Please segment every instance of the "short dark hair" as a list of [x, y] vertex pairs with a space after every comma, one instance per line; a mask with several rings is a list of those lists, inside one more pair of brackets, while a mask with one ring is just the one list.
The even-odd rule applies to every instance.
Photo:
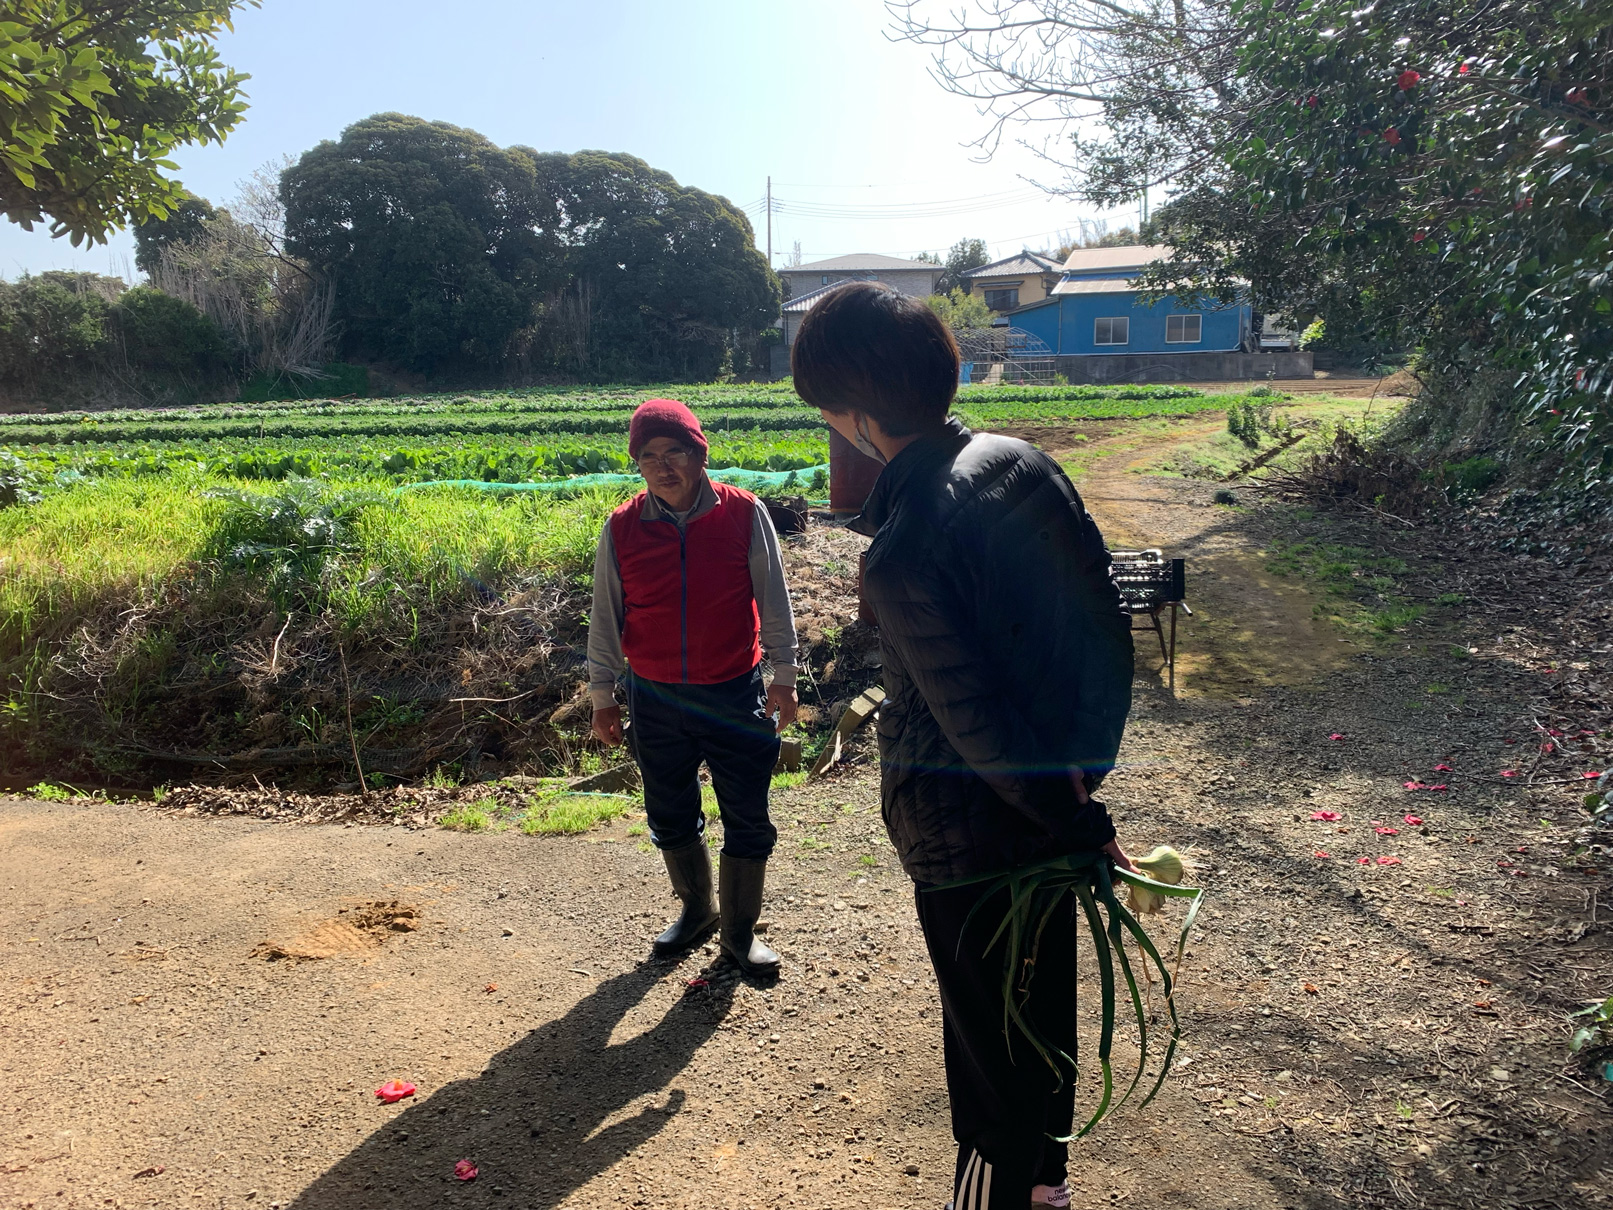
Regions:
[[869, 414], [891, 437], [907, 436], [932, 428], [944, 420], [957, 391], [961, 355], [949, 328], [928, 305], [876, 281], [852, 282], [832, 290], [807, 311], [792, 347], [791, 364], [795, 389], [805, 402], [836, 415], [856, 410]]

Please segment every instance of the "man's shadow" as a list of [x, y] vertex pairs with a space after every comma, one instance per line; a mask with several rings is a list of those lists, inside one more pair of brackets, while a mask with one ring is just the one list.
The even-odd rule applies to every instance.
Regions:
[[[612, 1030], [666, 973], [666, 966], [648, 964], [605, 981], [561, 1018], [535, 1030], [491, 1059], [481, 1076], [450, 1083], [391, 1120], [321, 1176], [287, 1207], [291, 1210], [392, 1210], [440, 1207], [450, 1196], [455, 1205], [497, 1204], [530, 1207], [554, 1205], [658, 1133], [685, 1102], [681, 1088], [600, 1131], [599, 1124], [633, 1102], [666, 1088], [723, 1021], [731, 1004], [733, 981], [714, 978], [709, 986], [689, 991], [654, 1027], [626, 1042], [610, 1045]], [[455, 1164], [464, 1158], [476, 1164], [481, 1174], [469, 1184], [454, 1179]]]

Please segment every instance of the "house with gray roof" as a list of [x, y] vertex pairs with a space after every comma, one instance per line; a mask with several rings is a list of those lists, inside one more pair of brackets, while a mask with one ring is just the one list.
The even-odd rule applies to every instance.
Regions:
[[778, 269], [777, 274], [785, 284], [787, 300], [794, 300], [805, 294], [848, 280], [878, 280], [905, 294], [923, 296], [934, 293], [937, 281], [945, 271], [943, 266], [925, 262], [869, 253], [859, 253]]
[[1049, 296], [1060, 280], [1062, 269], [1057, 261], [1045, 255], [1025, 249], [1020, 253], [965, 272], [961, 275], [969, 293], [983, 298], [987, 307], [996, 312], [1005, 312], [1040, 301]]

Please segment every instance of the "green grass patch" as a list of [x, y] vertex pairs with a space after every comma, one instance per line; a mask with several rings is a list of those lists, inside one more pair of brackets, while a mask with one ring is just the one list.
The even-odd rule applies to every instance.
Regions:
[[[170, 583], [226, 576], [233, 567], [252, 579], [264, 579], [273, 563], [277, 591], [299, 590], [299, 608], [335, 612], [351, 629], [382, 618], [403, 586], [434, 603], [474, 593], [475, 587], [528, 573], [584, 574], [590, 569], [601, 525], [621, 493], [594, 491], [563, 499], [534, 495], [506, 497], [447, 489], [370, 497], [347, 521], [340, 540], [320, 538], [301, 548], [266, 544], [259, 529], [243, 528], [244, 499], [287, 502], [286, 491], [203, 476], [176, 475], [149, 479], [113, 479], [85, 482], [34, 505], [0, 510], [0, 658], [16, 652], [32, 634], [113, 594], [155, 597]], [[305, 498], [304, 514], [285, 517], [285, 529], [314, 522], [319, 500], [361, 488], [361, 484], [315, 484]], [[234, 557], [242, 549], [254, 550], [253, 557]]]
[[1314, 607], [1315, 614], [1332, 618], [1349, 629], [1382, 636], [1398, 633], [1426, 616], [1426, 606], [1410, 603], [1397, 594], [1400, 581], [1412, 572], [1406, 560], [1357, 547], [1313, 539], [1278, 546], [1267, 559], [1267, 569], [1277, 574], [1307, 580], [1324, 591], [1328, 599]]
[[488, 797], [469, 804], [461, 804], [444, 813], [438, 820], [439, 826], [449, 830], [468, 832], [478, 832], [487, 830], [493, 826], [499, 812], [498, 800]]
[[534, 796], [519, 820], [520, 831], [527, 835], [570, 835], [586, 832], [598, 825], [619, 818], [633, 807], [633, 800], [625, 795], [585, 794], [560, 790], [552, 793]]

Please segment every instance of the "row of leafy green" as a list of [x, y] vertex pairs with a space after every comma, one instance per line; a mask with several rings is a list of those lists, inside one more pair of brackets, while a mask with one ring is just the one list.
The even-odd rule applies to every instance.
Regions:
[[[633, 409], [619, 406], [594, 410], [467, 411], [420, 407], [353, 413], [278, 412], [227, 418], [220, 416], [195, 417], [180, 412], [156, 415], [149, 419], [92, 419], [65, 423], [53, 419], [6, 426], [3, 434], [13, 445], [93, 445], [114, 442], [167, 442], [209, 439], [293, 439], [385, 437], [487, 438], [501, 436], [563, 434], [626, 434]], [[1224, 407], [1227, 399], [1195, 393], [1189, 397], [1129, 399], [1101, 397], [1083, 399], [971, 397], [961, 402], [959, 414], [976, 425], [1178, 414]], [[817, 410], [798, 404], [703, 409], [702, 424], [709, 433], [784, 431], [823, 427]]]
[[[277, 427], [287, 418], [394, 417], [401, 415], [422, 417], [630, 412], [639, 402], [657, 393], [657, 388], [608, 388], [580, 387], [538, 389], [487, 394], [363, 400], [331, 399], [250, 404], [226, 403], [180, 408], [144, 408], [0, 416], [0, 431], [56, 433], [112, 430], [129, 425], [274, 421]], [[1204, 398], [1203, 392], [1187, 386], [963, 387], [958, 394], [958, 406], [965, 410], [995, 412], [1003, 408], [1044, 409], [1061, 405], [1121, 401], [1161, 402]], [[786, 383], [664, 387], [700, 413], [719, 408], [725, 413], [780, 408], [810, 410]]]
[[[582, 439], [557, 438], [535, 442], [513, 437], [451, 443], [323, 438], [302, 441], [217, 439], [180, 442], [109, 442], [86, 449], [74, 444], [13, 447], [13, 451], [36, 476], [65, 483], [75, 476], [150, 475], [192, 470], [238, 479], [275, 480], [298, 477], [329, 478], [383, 478], [397, 483], [441, 479], [472, 479], [490, 482], [530, 482], [570, 475], [631, 471], [625, 435], [621, 433]], [[736, 466], [753, 470], [784, 471], [826, 464], [828, 457], [827, 430], [814, 429], [714, 435], [710, 459], [713, 466]]]
[[[22, 443], [95, 445], [110, 442], [175, 442], [208, 439], [298, 439], [384, 437], [461, 438], [472, 439], [499, 436], [565, 434], [593, 435], [626, 434], [632, 414], [630, 407], [610, 411], [465, 415], [406, 411], [364, 416], [292, 416], [235, 420], [187, 418], [119, 423], [57, 425], [43, 424], [7, 431], [6, 438]], [[817, 414], [804, 409], [746, 408], [702, 416], [702, 425], [710, 432], [788, 430], [822, 424]]]
[[[18, 458], [16, 491], [32, 494], [84, 477], [149, 476], [177, 471], [260, 481], [295, 478], [374, 479], [400, 484], [428, 479], [478, 479], [485, 482], [531, 482], [583, 474], [627, 472], [627, 410], [587, 413], [445, 415], [440, 408], [388, 415], [312, 417], [297, 409], [256, 422], [206, 418], [193, 423], [144, 421], [78, 427], [71, 438], [47, 428], [12, 428], [2, 436], [35, 438], [0, 448]], [[1183, 415], [1236, 403], [1238, 398], [1167, 387], [1149, 398], [1120, 398], [1113, 394], [1068, 399], [1074, 389], [984, 390], [969, 394], [959, 414], [973, 428], [1155, 415]], [[829, 457], [828, 430], [814, 410], [773, 407], [706, 413], [713, 466], [736, 466], [757, 471], [783, 471], [824, 465]]]

